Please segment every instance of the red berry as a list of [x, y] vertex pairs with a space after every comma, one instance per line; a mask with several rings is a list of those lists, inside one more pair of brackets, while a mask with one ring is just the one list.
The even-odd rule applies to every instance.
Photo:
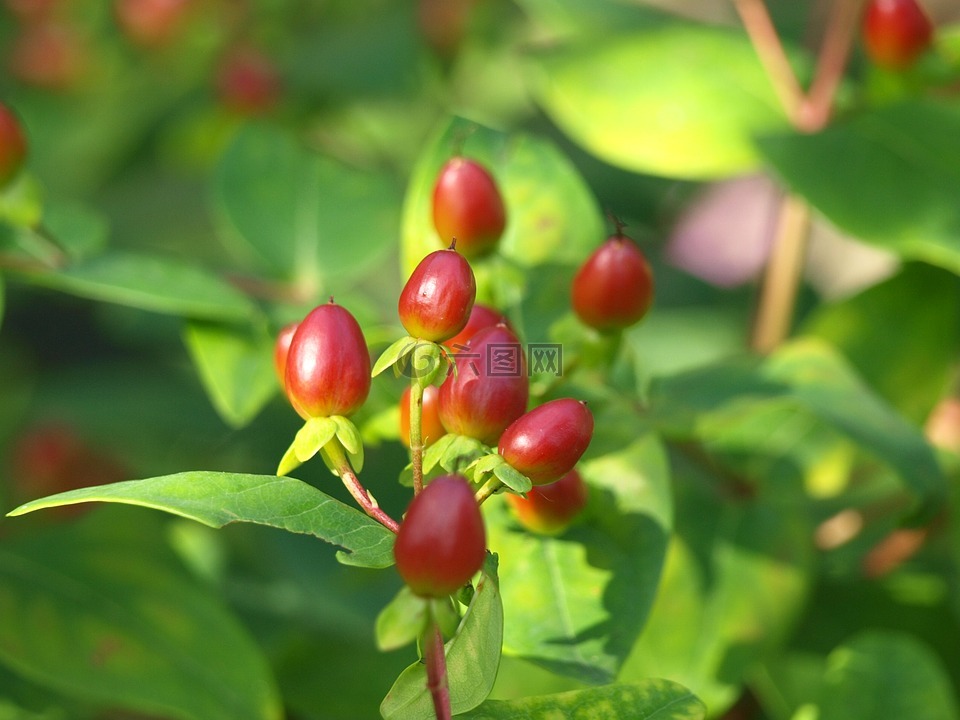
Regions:
[[862, 31], [863, 40], [867, 54], [873, 62], [879, 66], [895, 70], [906, 69], [927, 49], [931, 42], [934, 30], [932, 23], [916, 0], [871, 0], [867, 6], [863, 20]]
[[508, 464], [528, 477], [534, 485], [542, 485], [554, 482], [573, 469], [587, 448], [592, 438], [594, 423], [592, 414], [585, 403], [572, 399], [558, 399], [546, 403], [526, 413], [510, 425], [501, 435], [498, 451]]
[[11, 45], [9, 62], [11, 74], [22, 83], [51, 90], [61, 91], [73, 87], [84, 73], [88, 49], [73, 26], [47, 20], [24, 27], [22, 32]]
[[487, 170], [477, 162], [461, 157], [455, 157], [447, 162], [440, 171], [433, 193], [433, 217], [435, 227], [442, 241], [447, 242], [456, 239], [459, 250], [467, 257], [479, 257], [493, 250], [503, 233], [506, 222], [506, 212], [501, 194], [493, 178]]
[[521, 523], [530, 530], [546, 534], [554, 534], [563, 531], [585, 506], [588, 498], [587, 486], [575, 468], [556, 481], [532, 488], [525, 497], [512, 494], [506, 496]]
[[[438, 399], [439, 389], [432, 385], [424, 388], [423, 395], [422, 411], [421, 434], [424, 447], [428, 446], [447, 433], [442, 424], [439, 415], [439, 403]], [[404, 389], [399, 403], [400, 417], [400, 439], [408, 448], [410, 443], [410, 386]]]
[[419, 0], [417, 18], [420, 31], [427, 43], [441, 56], [449, 57], [454, 55], [464, 36], [472, 7], [476, 0]]
[[295, 332], [299, 324], [295, 322], [292, 322], [283, 327], [278, 334], [275, 342], [274, 351], [274, 364], [277, 376], [280, 383], [281, 387], [285, 387], [285, 379], [287, 360], [292, 339]]
[[474, 304], [467, 322], [463, 329], [453, 337], [446, 341], [446, 345], [457, 351], [464, 349], [473, 336], [482, 329], [502, 323], [510, 327], [506, 317], [498, 311], [485, 305], [479, 304]]
[[191, 0], [115, 0], [114, 9], [117, 21], [121, 29], [130, 40], [145, 47], [159, 47], [171, 41], [182, 24]]
[[293, 335], [288, 352], [285, 375], [285, 390], [294, 408], [304, 418], [352, 414], [363, 404], [369, 392], [371, 382], [370, 373], [371, 368], [369, 352], [359, 324], [347, 310], [330, 300], [329, 304], [319, 306], [309, 313], [299, 325]]
[[431, 482], [413, 499], [401, 524], [394, 545], [394, 555], [398, 572], [414, 593], [426, 597], [443, 597], [456, 591], [467, 583], [483, 564], [486, 548], [486, 536], [482, 516], [469, 483], [460, 475], [439, 476]]
[[272, 60], [257, 49], [251, 48], [237, 48], [230, 52], [222, 61], [216, 77], [216, 86], [219, 98], [225, 107], [238, 114], [250, 116], [267, 112], [277, 104], [280, 94], [280, 77]]
[[439, 391], [439, 413], [444, 426], [449, 432], [472, 437], [490, 445], [495, 444], [505, 428], [525, 411], [529, 395], [529, 382], [526, 372], [521, 343], [511, 330], [503, 324], [480, 330], [469, 342], [464, 350], [452, 356], [458, 370], [446, 378]]
[[0, 103], [0, 186], [5, 185], [17, 175], [22, 167], [26, 156], [27, 144], [19, 120], [9, 108]]
[[12, 14], [16, 15], [20, 21], [27, 23], [33, 23], [40, 22], [49, 18], [52, 14], [59, 0], [6, 0], [5, 4]]
[[633, 241], [620, 234], [611, 237], [598, 248], [579, 269], [572, 282], [572, 306], [578, 317], [586, 324], [598, 330], [607, 331], [625, 328], [636, 323], [644, 317], [652, 303], [654, 283], [651, 270], [643, 254]]
[[398, 307], [401, 323], [411, 336], [434, 342], [441, 342], [455, 335], [465, 327], [475, 300], [476, 286], [474, 274], [467, 260], [453, 248], [432, 252], [422, 259], [406, 283], [400, 295]]

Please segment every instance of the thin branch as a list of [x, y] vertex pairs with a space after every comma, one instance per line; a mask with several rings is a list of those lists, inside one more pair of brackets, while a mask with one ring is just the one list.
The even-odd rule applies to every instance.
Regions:
[[368, 516], [376, 520], [396, 534], [399, 529], [399, 524], [377, 505], [375, 500], [363, 486], [354, 472], [338, 441], [334, 439], [323, 448], [337, 470], [346, 488]]
[[429, 626], [424, 637], [424, 658], [427, 674], [427, 686], [433, 701], [434, 709], [437, 720], [451, 720], [452, 716], [451, 704], [446, 667], [444, 641], [438, 625], [432, 614], [432, 608]]
[[424, 446], [422, 436], [423, 389], [415, 377], [411, 381], [410, 404], [410, 445], [414, 492], [416, 496], [423, 490], [423, 458]]

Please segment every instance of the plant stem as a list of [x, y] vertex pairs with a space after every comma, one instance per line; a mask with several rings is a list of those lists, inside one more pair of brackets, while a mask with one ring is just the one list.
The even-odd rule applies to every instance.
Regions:
[[765, 272], [750, 345], [756, 352], [767, 353], [775, 349], [788, 335], [795, 305], [809, 232], [811, 215], [809, 205], [801, 198], [787, 194], [782, 201], [775, 240]]
[[796, 123], [799, 130], [806, 132], [816, 132], [824, 128], [832, 115], [835, 98], [847, 64], [856, 34], [862, 0], [839, 0], [834, 3], [818, 58], [814, 77], [807, 95], [802, 104]]
[[444, 641], [438, 625], [434, 617], [432, 606], [429, 610], [429, 622], [424, 638], [424, 660], [426, 665], [427, 679], [427, 687], [431, 695], [437, 720], [450, 720], [452, 716], [449, 688], [447, 678]]
[[354, 472], [338, 440], [335, 438], [325, 446], [324, 450], [337, 470], [346, 488], [368, 516], [376, 520], [396, 534], [399, 529], [399, 524], [377, 505], [375, 500], [363, 486]]
[[501, 488], [503, 487], [503, 483], [499, 479], [494, 476], [487, 480], [481, 488], [476, 492], [475, 497], [478, 505], [482, 504], [485, 500], [497, 492]]
[[779, 36], [763, 0], [734, 0], [734, 4], [739, 14], [744, 27], [788, 117], [794, 122], [798, 117], [803, 103], [804, 93], [790, 64]]
[[411, 380], [410, 405], [410, 445], [413, 476], [413, 483], [415, 495], [420, 493], [423, 488], [423, 453], [424, 449], [422, 435], [423, 388], [419, 384], [416, 378]]

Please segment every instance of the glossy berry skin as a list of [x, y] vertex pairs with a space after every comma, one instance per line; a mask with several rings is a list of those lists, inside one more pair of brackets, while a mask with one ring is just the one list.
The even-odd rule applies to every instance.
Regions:
[[485, 558], [486, 536], [482, 516], [469, 483], [461, 476], [447, 475], [435, 478], [413, 499], [401, 524], [394, 545], [394, 555], [398, 572], [414, 593], [423, 597], [442, 597], [452, 594], [466, 584], [481, 567]]
[[611, 331], [625, 328], [636, 323], [644, 317], [652, 304], [654, 285], [652, 272], [644, 255], [631, 239], [621, 235], [614, 235], [604, 242], [581, 266], [573, 279], [571, 298], [574, 311], [583, 323], [600, 331]]
[[510, 327], [506, 317], [498, 311], [486, 305], [475, 303], [470, 313], [469, 319], [463, 329], [453, 337], [448, 339], [445, 344], [456, 352], [462, 351], [475, 334], [481, 330], [501, 323]]
[[285, 389], [290, 402], [300, 415], [305, 418], [339, 415], [347, 416], [356, 411], [366, 400], [371, 384], [370, 372], [371, 368], [369, 352], [359, 324], [348, 311], [332, 302], [318, 306], [302, 320], [293, 335], [288, 352], [285, 374]]
[[253, 116], [265, 113], [276, 106], [280, 96], [280, 78], [276, 67], [271, 59], [255, 48], [236, 48], [226, 55], [221, 63], [216, 76], [216, 90], [221, 103], [232, 112], [245, 116]]
[[293, 322], [284, 326], [279, 332], [275, 341], [274, 352], [274, 367], [281, 387], [285, 386], [286, 365], [290, 347], [293, 337], [299, 323]]
[[876, 65], [893, 70], [901, 70], [910, 66], [930, 45], [934, 30], [932, 23], [916, 0], [870, 0], [863, 16], [862, 35], [866, 53]]
[[507, 494], [507, 500], [522, 525], [535, 532], [545, 534], [557, 534], [566, 529], [586, 505], [588, 498], [587, 487], [578, 471], [574, 469], [555, 482], [534, 487], [524, 496]]
[[27, 148], [26, 141], [19, 120], [9, 108], [0, 103], [0, 188], [10, 182], [19, 172], [23, 165], [26, 155]]
[[457, 241], [457, 246], [461, 253], [470, 258], [480, 257], [493, 250], [503, 233], [506, 223], [506, 211], [501, 193], [492, 176], [485, 167], [475, 161], [461, 157], [455, 157], [447, 162], [440, 171], [433, 192], [433, 219], [436, 230], [443, 242]]
[[[468, 343], [466, 349], [452, 355], [458, 370], [446, 378], [439, 391], [439, 414], [444, 427], [450, 432], [475, 438], [488, 445], [494, 445], [506, 427], [525, 412], [529, 395], [529, 384], [519, 339], [503, 324], [480, 330]], [[498, 364], [498, 355], [500, 351], [512, 352], [517, 365], [512, 367]]]
[[520, 417], [505, 430], [500, 439], [498, 451], [508, 464], [529, 478], [534, 485], [542, 485], [554, 482], [573, 469], [587, 448], [592, 438], [594, 423], [592, 414], [585, 403], [572, 399], [558, 399], [543, 404]]
[[[424, 388], [423, 395], [421, 431], [423, 446], [427, 447], [435, 442], [447, 432], [441, 422], [439, 415], [439, 388], [432, 385]], [[410, 440], [410, 386], [404, 389], [399, 403], [400, 417], [400, 440], [409, 448]]]
[[464, 328], [469, 319], [476, 295], [476, 281], [468, 261], [453, 248], [432, 252], [422, 259], [406, 283], [399, 298], [398, 309], [400, 319], [403, 326], [411, 336], [434, 342], [442, 342], [454, 336]]

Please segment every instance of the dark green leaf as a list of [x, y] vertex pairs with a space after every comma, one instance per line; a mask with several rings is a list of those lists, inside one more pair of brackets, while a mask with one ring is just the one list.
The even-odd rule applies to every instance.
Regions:
[[375, 363], [372, 370], [371, 375], [375, 377], [398, 362], [417, 347], [418, 341], [414, 338], [408, 336], [400, 339], [391, 344], [379, 357]]
[[460, 716], [467, 720], [532, 720], [544, 718], [589, 718], [593, 720], [701, 720], [706, 717], [706, 707], [695, 695], [681, 685], [666, 680], [653, 679], [634, 683], [621, 683], [586, 689], [509, 701], [488, 700], [475, 710]]
[[[503, 611], [498, 584], [495, 561], [488, 558], [471, 602], [454, 637], [446, 643], [445, 649], [452, 710], [454, 714], [465, 712], [474, 708], [485, 700], [493, 686], [499, 665], [503, 630]], [[431, 720], [435, 717], [424, 665], [418, 661], [403, 671], [381, 704], [381, 714], [385, 720]]]
[[870, 631], [862, 633], [832, 652], [828, 658], [817, 718], [821, 720], [870, 720], [881, 717], [906, 718], [913, 720], [958, 720], [960, 710], [954, 697], [950, 679], [935, 653], [921, 642], [909, 635], [886, 631]]
[[278, 385], [273, 362], [273, 339], [264, 332], [256, 332], [239, 326], [194, 322], [188, 324], [184, 333], [185, 342], [205, 388], [220, 416], [231, 426], [238, 428], [247, 425], [276, 393]]
[[78, 261], [96, 255], [106, 247], [109, 227], [105, 218], [90, 208], [79, 203], [67, 202], [50, 202], [44, 208], [42, 221], [44, 228], [72, 260]]
[[808, 201], [844, 232], [912, 258], [921, 259], [960, 274], [960, 206], [956, 201], [955, 187], [960, 183], [960, 107], [954, 102], [912, 99], [908, 102], [871, 109], [830, 125], [825, 131], [814, 134], [796, 134], [765, 138], [758, 144], [761, 151], [790, 188]]
[[415, 641], [423, 630], [427, 615], [428, 601], [413, 594], [409, 587], [404, 586], [383, 610], [378, 614], [375, 627], [375, 634], [378, 648], [382, 651], [390, 651], [407, 645]]
[[[459, 118], [452, 118], [426, 147], [414, 170], [404, 206], [402, 266], [408, 275], [426, 254], [449, 245], [449, 239], [439, 239], [432, 221], [432, 192], [440, 168], [453, 155], [462, 154], [484, 163], [493, 174], [504, 196], [508, 214], [507, 226], [499, 245], [499, 253], [513, 263], [529, 267], [547, 262], [577, 264], [596, 246], [603, 233], [602, 215], [589, 188], [570, 161], [553, 145], [544, 139], [521, 135], [507, 135]], [[479, 297], [483, 297], [485, 287], [500, 285], [508, 272], [504, 264], [476, 265]], [[500, 298], [500, 306], [513, 304], [510, 298]]]
[[[919, 429], [914, 427], [873, 394], [829, 346], [813, 339], [788, 344], [766, 360], [740, 357], [676, 375], [655, 380], [651, 387], [651, 407], [654, 418], [668, 434], [686, 438], [700, 436], [712, 413], [748, 410], [752, 405], [765, 413], [771, 402], [785, 402], [839, 432], [890, 466], [914, 495], [921, 513], [939, 507], [946, 491], [945, 479], [933, 453]], [[760, 446], [769, 435], [769, 428], [758, 427], [755, 442]], [[716, 425], [722, 431], [723, 422]]]
[[166, 258], [123, 252], [110, 252], [72, 266], [57, 272], [36, 272], [25, 275], [31, 282], [85, 298], [124, 305], [151, 311], [202, 319], [234, 321], [248, 319], [256, 310], [248, 298], [222, 280], [197, 266]]
[[240, 133], [225, 154], [215, 176], [214, 193], [218, 218], [226, 235], [239, 241], [271, 270], [285, 277], [315, 282], [317, 273], [323, 278], [354, 276], [375, 264], [395, 245], [401, 195], [390, 177], [383, 174], [353, 169], [303, 148], [293, 136], [267, 126], [251, 125]]
[[5, 544], [0, 551], [0, 660], [25, 676], [59, 692], [92, 702], [180, 720], [279, 720], [282, 716], [281, 703], [266, 661], [238, 622], [210, 591], [189, 578], [163, 544], [161, 529], [138, 515], [129, 523], [100, 511], [82, 523]]
[[655, 437], [648, 435], [624, 450], [583, 464], [580, 471], [588, 484], [591, 499], [581, 522], [558, 537], [536, 535], [517, 526], [501, 500], [494, 498], [486, 503], [490, 549], [499, 552], [506, 622], [503, 653], [526, 658], [553, 671], [596, 682], [612, 681], [639, 633], [654, 598], [672, 521], [669, 473], [663, 448]]
[[379, 568], [392, 565], [393, 533], [361, 512], [334, 499], [308, 484], [293, 478], [244, 474], [195, 471], [74, 490], [26, 503], [8, 514], [14, 516], [42, 509], [85, 502], [113, 502], [144, 506], [172, 513], [218, 528], [233, 522], [248, 522], [280, 528], [292, 532], [310, 534], [342, 548], [336, 555], [345, 564]]
[[545, 53], [535, 59], [535, 86], [540, 100], [551, 117], [575, 140], [607, 162], [643, 173], [686, 178], [716, 178], [753, 169], [759, 160], [751, 138], [756, 134], [789, 126], [772, 85], [746, 35], [707, 25], [672, 24], [659, 26], [650, 31], [608, 35], [600, 42], [594, 40]]

